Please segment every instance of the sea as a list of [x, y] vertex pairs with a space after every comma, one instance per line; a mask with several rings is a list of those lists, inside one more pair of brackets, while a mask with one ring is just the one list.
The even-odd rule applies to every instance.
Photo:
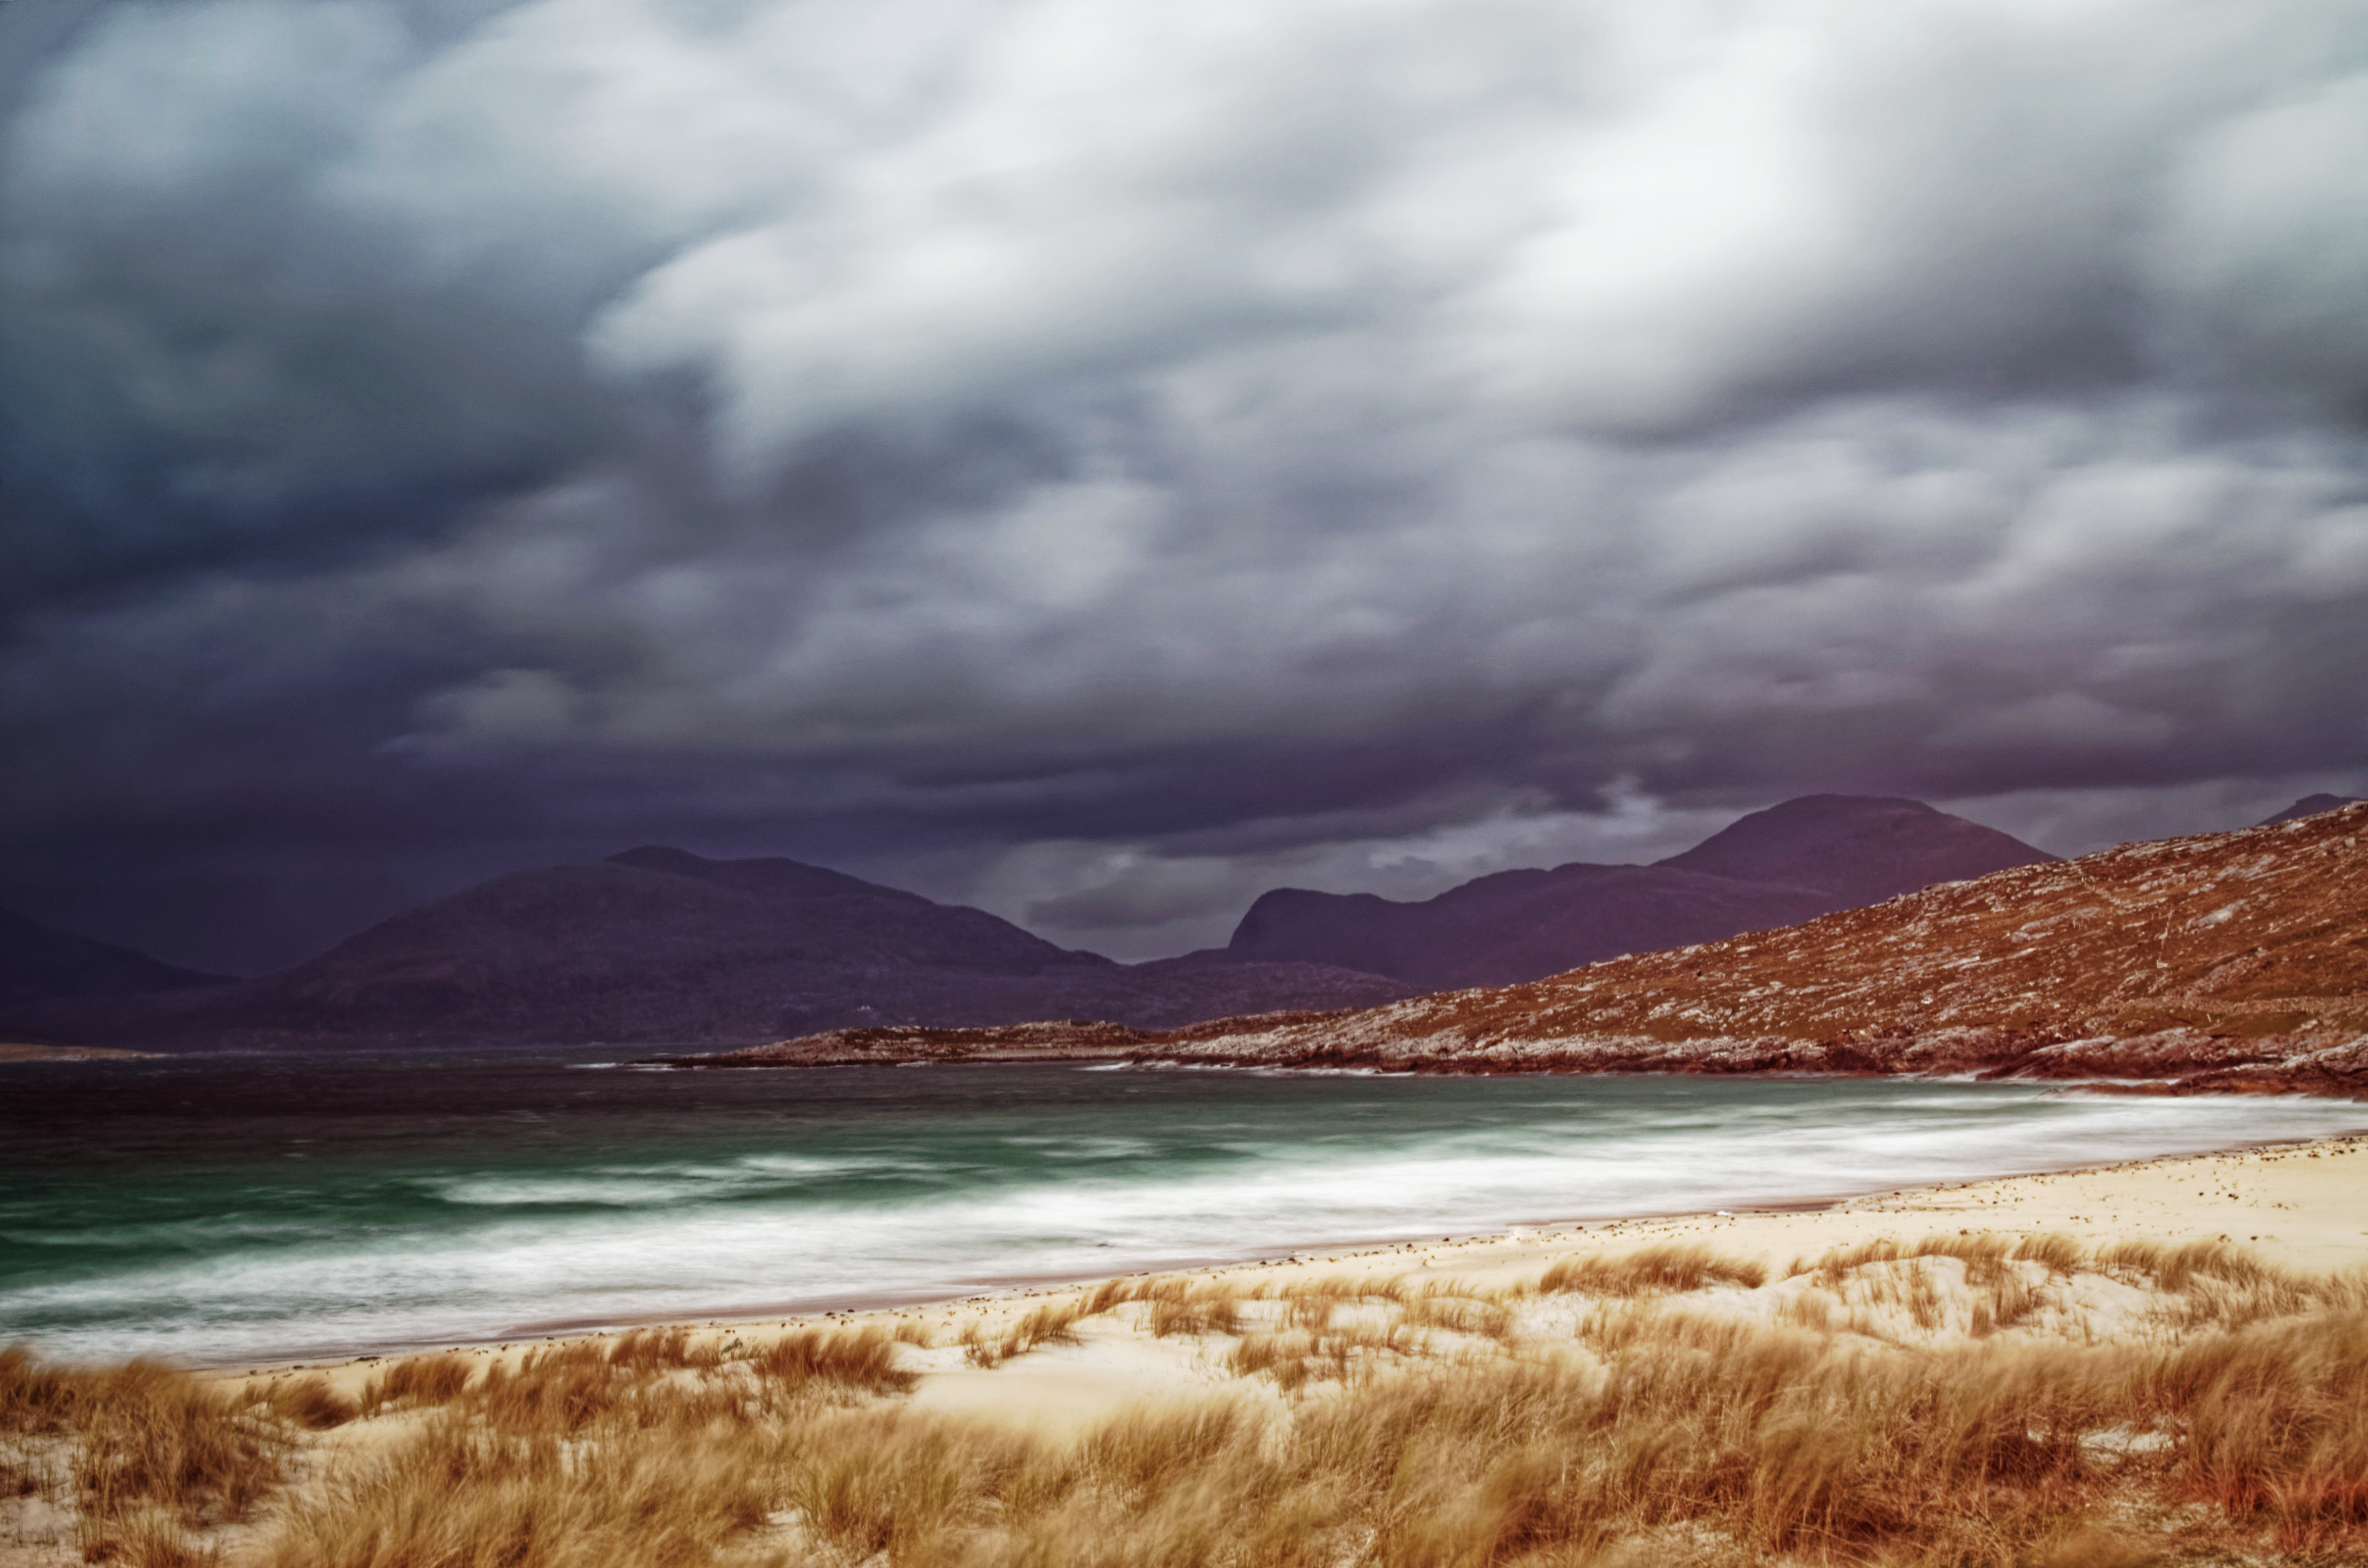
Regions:
[[1139, 1068], [1076, 1063], [679, 1072], [632, 1066], [617, 1049], [27, 1062], [0, 1067], [0, 1338], [72, 1362], [143, 1357], [198, 1366], [312, 1360], [659, 1321], [693, 1321], [971, 1296], [1032, 1283], [1391, 1240], [1457, 1238], [1516, 1227], [1690, 1210], [1799, 1205], [1898, 1187], [2323, 1135], [2368, 1126], [2368, 1107], [2299, 1097], [2148, 1097], [2018, 1084], [1846, 1078], [1469, 1077]]

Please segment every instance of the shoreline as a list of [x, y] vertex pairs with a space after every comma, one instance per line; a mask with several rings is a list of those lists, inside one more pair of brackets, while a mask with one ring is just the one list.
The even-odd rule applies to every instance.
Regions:
[[[683, 1329], [697, 1338], [809, 1328], [890, 1327], [917, 1315], [992, 1335], [1050, 1300], [1088, 1292], [1109, 1281], [1169, 1276], [1202, 1282], [1275, 1285], [1334, 1276], [1370, 1279], [1432, 1271], [1429, 1278], [1499, 1286], [1534, 1276], [1570, 1256], [1692, 1243], [1779, 1269], [1798, 1257], [1886, 1237], [1908, 1243], [1936, 1234], [2066, 1235], [2090, 1246], [2126, 1241], [2226, 1241], [2279, 1266], [2312, 1273], [2368, 1272], [2368, 1123], [2361, 1129], [2311, 1139], [2271, 1140], [2200, 1152], [1896, 1187], [1733, 1209], [1515, 1222], [1493, 1231], [1430, 1241], [1404, 1237], [1342, 1241], [1230, 1257], [1163, 1260], [1103, 1275], [1011, 1277], [962, 1294], [843, 1297], [724, 1307], [709, 1315], [660, 1314], [600, 1322], [526, 1324], [478, 1338], [448, 1339], [300, 1361], [186, 1364], [195, 1376], [227, 1382], [303, 1372], [358, 1386], [385, 1362], [437, 1353], [512, 1359], [539, 1349], [614, 1340], [655, 1329]], [[1011, 1371], [937, 1371], [923, 1381], [1008, 1378]]]
[[602, 1066], [656, 1072], [825, 1071], [829, 1069], [1076, 1064], [1105, 1071], [1245, 1073], [1273, 1075], [1411, 1077], [1654, 1077], [1825, 1080], [1919, 1080], [2036, 1085], [2130, 1096], [2285, 1096], [2368, 1104], [2368, 1079], [2312, 1065], [2248, 1060], [2188, 1062], [2170, 1072], [2132, 1073], [2123, 1064], [2088, 1070], [2067, 1062], [2035, 1070], [2026, 1054], [1990, 1063], [1948, 1068], [1766, 1064], [1734, 1065], [1702, 1061], [1607, 1061], [1577, 1050], [1507, 1058], [1491, 1055], [1387, 1055], [1376, 1051], [1324, 1051], [1276, 1056], [1151, 1050], [1137, 1046], [1027, 1044], [905, 1051], [841, 1051], [799, 1040], [711, 1051], [635, 1057]]
[[63, 1046], [27, 1042], [0, 1042], [0, 1065], [9, 1065], [51, 1062], [149, 1060], [162, 1060], [162, 1053], [119, 1048], [67, 1045]]
[[[901, 1538], [921, 1568], [975, 1568], [980, 1562], [1184, 1561], [1173, 1545], [1269, 1540], [1298, 1562], [1352, 1539], [1409, 1548], [1360, 1561], [1488, 1561], [1513, 1530], [1619, 1549], [1572, 1562], [1726, 1568], [1827, 1561], [1836, 1517], [1855, 1521], [1849, 1562], [2008, 1560], [2044, 1568], [2319, 1562], [2361, 1541], [2359, 1372], [2368, 1347], [2368, 1132], [1888, 1190], [1816, 1208], [1681, 1213], [1354, 1249], [878, 1309], [536, 1338], [455, 1351], [212, 1373], [17, 1366], [20, 1409], [65, 1408], [68, 1421], [18, 1444], [14, 1497], [0, 1495], [0, 1568], [54, 1568], [111, 1558], [164, 1565], [525, 1560], [553, 1563], [693, 1560], [730, 1564], [885, 1562]], [[221, 1456], [211, 1478], [97, 1492], [80, 1479], [99, 1462], [122, 1471], [167, 1411], [168, 1451]], [[1798, 1551], [1770, 1548], [1768, 1507], [1816, 1486]]]

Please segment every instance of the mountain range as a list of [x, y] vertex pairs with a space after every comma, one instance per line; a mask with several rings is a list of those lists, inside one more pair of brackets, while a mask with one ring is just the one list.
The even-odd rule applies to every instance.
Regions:
[[[516, 871], [393, 916], [290, 969], [252, 980], [226, 982], [22, 923], [0, 923], [0, 974], [36, 974], [7, 994], [3, 1022], [18, 1039], [177, 1050], [591, 1043], [734, 1045], [839, 1029], [908, 1026], [950, 1028], [1081, 1017], [1155, 1031], [1238, 1015], [1352, 1011], [1443, 988], [1528, 982], [1600, 960], [1771, 929], [1930, 885], [2054, 858], [2007, 835], [1908, 801], [1818, 795], [1752, 813], [1694, 848], [1651, 866], [1573, 866], [1486, 876], [1420, 903], [1281, 889], [1257, 900], [1225, 948], [1135, 965], [1053, 945], [994, 915], [785, 859], [716, 860], [651, 846], [597, 861]], [[20, 961], [43, 945], [116, 957], [82, 976]]]
[[1458, 1072], [1935, 1073], [2112, 1081], [2160, 1092], [2304, 1091], [2368, 1096], [2368, 801], [2244, 830], [2130, 845], [2073, 860], [2026, 864], [1770, 931], [1612, 960], [1531, 983], [1443, 994], [1336, 1014], [1211, 1021], [1164, 1033], [1114, 1028], [942, 1031], [907, 1041], [890, 1031], [842, 1031], [716, 1059], [720, 1065], [1093, 1054], [1190, 1063]]
[[1520, 983], [1622, 954], [1679, 946], [1793, 924], [1920, 888], [2056, 858], [1996, 831], [1909, 800], [1821, 795], [1794, 800], [1747, 816], [1689, 851], [1647, 866], [1577, 864], [1488, 875], [1417, 903], [1282, 888], [1258, 897], [1234, 933], [1226, 951], [1238, 958], [1313, 961], [1387, 975], [1425, 991]]
[[197, 990], [48, 1008], [25, 1016], [26, 1031], [65, 1044], [131, 1044], [152, 1049], [290, 1049], [746, 1040], [860, 1022], [989, 1024], [1053, 1017], [1109, 1016], [1148, 1026], [1242, 1012], [1367, 1005], [1408, 994], [1406, 985], [1377, 976], [1295, 962], [1240, 963], [1188, 957], [1133, 966], [1057, 947], [981, 910], [948, 905], [840, 873], [782, 859], [709, 860], [681, 850], [650, 846], [598, 861], [515, 871], [388, 919], [291, 968], [264, 977]]

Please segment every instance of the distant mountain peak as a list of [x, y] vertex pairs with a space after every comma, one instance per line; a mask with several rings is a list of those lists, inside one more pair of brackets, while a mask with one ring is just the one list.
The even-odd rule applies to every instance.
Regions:
[[668, 846], [644, 845], [607, 857], [608, 862], [638, 869], [696, 875], [712, 867], [715, 862], [685, 850]]
[[1511, 870], [1478, 878], [1419, 903], [1282, 888], [1262, 895], [1242, 917], [1228, 949], [1235, 958], [1313, 962], [1370, 971], [1435, 988], [1503, 984], [1538, 979], [1616, 955], [1682, 946], [1783, 926], [1941, 883], [2057, 858], [2014, 838], [1912, 800], [1829, 794], [1799, 798], [1747, 816], [1694, 848], [1649, 867], [1573, 864], [1544, 869]]
[[1182, 961], [1123, 967], [1100, 955], [1065, 950], [992, 915], [784, 858], [713, 859], [668, 846], [644, 845], [599, 860], [516, 870], [396, 915], [288, 971], [176, 998], [40, 1015], [45, 1039], [136, 1040], [165, 1049], [558, 1043], [612, 1041], [743, 1043], [853, 1025], [949, 1025], [1082, 1016], [1162, 1026], [1241, 1013], [1367, 1006], [1406, 994], [1408, 987], [1377, 975], [1297, 964]]
[[2357, 803], [2362, 798], [2339, 796], [2329, 793], [2320, 792], [2305, 797], [2256, 825], [2269, 826], [2319, 814], [2346, 805]]
[[24, 1006], [74, 999], [130, 997], [226, 983], [230, 977], [188, 970], [164, 962], [136, 949], [53, 929], [17, 915], [0, 909], [0, 1006]]
[[757, 858], [726, 860], [712, 859], [673, 846], [648, 844], [607, 858], [606, 864], [666, 875], [683, 877], [771, 900], [862, 897], [926, 904], [933, 903], [921, 895], [866, 881], [852, 875], [781, 858]]
[[2059, 858], [1987, 827], [1907, 798], [1822, 794], [1797, 798], [1747, 815], [1696, 846], [1656, 864], [1741, 881], [1804, 887], [1858, 905], [1874, 903], [1939, 882], [1966, 880], [2013, 866], [2051, 862]]
[[1671, 951], [1633, 954], [1526, 986], [1457, 991], [1356, 1014], [1307, 1020], [1227, 1019], [1173, 1033], [1143, 1054], [1153, 1060], [1265, 1064], [1576, 1072], [1981, 1074], [1984, 1077], [2147, 1080], [2152, 1092], [2368, 1094], [2368, 857], [2365, 801], [2285, 824], [2121, 846], [2066, 864], [2023, 865], [1793, 926]]

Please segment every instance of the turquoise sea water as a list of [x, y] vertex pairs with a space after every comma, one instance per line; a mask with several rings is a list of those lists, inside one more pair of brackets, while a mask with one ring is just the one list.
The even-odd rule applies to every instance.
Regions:
[[72, 1358], [153, 1354], [195, 1363], [297, 1359], [629, 1322], [973, 1293], [1022, 1278], [1087, 1277], [1186, 1260], [1268, 1256], [1333, 1242], [1472, 1233], [1518, 1223], [1797, 1201], [1896, 1186], [2327, 1133], [2368, 1125], [2368, 1108], [2328, 1100], [2130, 1098], [1999, 1085], [1844, 1079], [1459, 1078], [1125, 1070], [1064, 1065], [668, 1074], [613, 1065], [613, 1051], [38, 1063], [0, 1068], [0, 1336]]

